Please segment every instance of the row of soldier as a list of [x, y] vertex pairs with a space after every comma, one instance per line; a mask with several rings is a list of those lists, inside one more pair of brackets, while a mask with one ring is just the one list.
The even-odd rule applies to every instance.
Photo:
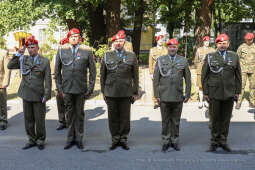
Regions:
[[[56, 83], [57, 99], [60, 123], [58, 130], [68, 128], [67, 140], [64, 149], [69, 149], [74, 145], [83, 150], [84, 106], [85, 100], [92, 94], [95, 84], [96, 70], [91, 49], [87, 46], [80, 44], [81, 40], [80, 31], [75, 28], [69, 31], [66, 38], [61, 41], [61, 45], [56, 56], [55, 63], [54, 78]], [[201, 103], [203, 97], [209, 104], [209, 109], [211, 125], [211, 140], [210, 151], [215, 151], [217, 147], [221, 147], [227, 151], [232, 151], [227, 144], [228, 131], [234, 100], [241, 92], [242, 83], [240, 63], [238, 55], [232, 51], [228, 51], [229, 43], [227, 34], [222, 34], [215, 39], [217, 49], [206, 55], [206, 50], [209, 49], [209, 43], [210, 37], [203, 37], [204, 47], [198, 49], [195, 62], [200, 63], [198, 74], [198, 83], [200, 91]], [[169, 147], [173, 147], [176, 151], [180, 150], [179, 141], [179, 126], [183, 103], [187, 103], [190, 97], [191, 85], [191, 76], [188, 64], [186, 58], [178, 55], [178, 41], [174, 39], [167, 40], [167, 48], [163, 47], [163, 36], [156, 37], [157, 47], [151, 49], [149, 58], [150, 72], [153, 82], [155, 108], [160, 107], [162, 119], [162, 151], [166, 151]], [[112, 37], [113, 45], [113, 50], [105, 53], [104, 58], [101, 64], [100, 75], [100, 80], [101, 90], [108, 109], [109, 127], [112, 138], [112, 144], [109, 148], [112, 150], [120, 146], [124, 149], [129, 150], [128, 137], [130, 130], [130, 110], [131, 104], [136, 100], [138, 93], [138, 66], [135, 54], [125, 49], [125, 33], [122, 30]], [[49, 61], [38, 54], [39, 47], [37, 39], [33, 36], [27, 39], [25, 46], [28, 50], [29, 56], [24, 55], [25, 48], [21, 49], [11, 60], [8, 64], [8, 69], [20, 69], [22, 74], [22, 80], [18, 94], [23, 100], [23, 106], [25, 122], [25, 127], [28, 138], [28, 142], [22, 149], [27, 149], [36, 146], [40, 149], [44, 149], [46, 136], [45, 127], [46, 101], [50, 99], [51, 94], [51, 72]], [[7, 128], [7, 117], [5, 113], [4, 120], [1, 115], [1, 127]], [[248, 33], [245, 38], [253, 46], [253, 34]], [[185, 94], [183, 94], [183, 78], [185, 81]], [[89, 70], [89, 80], [87, 80], [87, 70]], [[248, 57], [252, 57], [249, 53]], [[124, 91], [120, 89], [127, 89]]]

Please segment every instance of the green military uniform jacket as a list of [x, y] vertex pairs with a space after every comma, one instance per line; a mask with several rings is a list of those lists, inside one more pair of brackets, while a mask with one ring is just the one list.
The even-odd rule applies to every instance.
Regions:
[[136, 57], [134, 53], [123, 50], [122, 56], [121, 57], [117, 55], [116, 51], [110, 51], [105, 53], [104, 58], [104, 59], [101, 64], [100, 74], [100, 78], [101, 90], [104, 95], [104, 96], [111, 97], [130, 97], [134, 95], [138, 95], [138, 65]]
[[239, 58], [236, 53], [235, 53], [231, 51], [227, 51], [226, 53], [225, 60], [224, 59], [218, 52], [210, 53], [206, 56], [202, 70], [202, 82], [203, 92], [204, 94], [209, 96], [209, 98], [219, 100], [227, 100], [233, 97], [237, 94], [241, 94], [241, 83], [242, 85], [241, 70], [240, 65]]
[[9, 61], [7, 56], [7, 52], [5, 50], [1, 50], [0, 48], [0, 88], [2, 88], [2, 86], [8, 86], [10, 81], [11, 70], [7, 69], [7, 65]]
[[240, 45], [237, 51], [238, 56], [240, 57], [240, 61], [241, 67], [243, 73], [255, 73], [255, 44], [253, 43], [250, 45], [249, 45], [245, 43], [244, 43]]
[[[61, 46], [57, 54], [55, 64], [55, 79], [57, 88], [60, 93], [68, 93], [72, 94], [89, 93], [89, 94], [93, 93], [93, 90], [95, 85], [96, 73], [96, 69], [93, 57], [92, 51], [90, 47], [84, 45], [80, 45], [76, 54], [78, 56], [74, 57], [71, 48], [72, 48], [70, 44], [66, 44], [62, 46]], [[87, 68], [89, 68], [89, 87], [87, 84]]]
[[[170, 55], [166, 55], [158, 57], [153, 76], [153, 85], [155, 98], [160, 98], [160, 101], [167, 102], [180, 102], [184, 100], [184, 98], [190, 98], [191, 88], [191, 74], [188, 65], [187, 59], [184, 57], [178, 55], [177, 54], [175, 59], [170, 59]], [[183, 91], [183, 77], [185, 80], [185, 96], [184, 96]]]
[[15, 55], [13, 57], [9, 62], [7, 67], [10, 69], [20, 69], [20, 65], [22, 64], [23, 70], [24, 72], [28, 72], [28, 73], [24, 75], [22, 73], [22, 79], [18, 92], [18, 96], [25, 100], [29, 101], [33, 101], [37, 102], [42, 101], [43, 97], [44, 98], [48, 101], [51, 97], [51, 89], [52, 85], [51, 72], [49, 60], [47, 58], [43, 57], [38, 54], [38, 64], [37, 62], [33, 63], [33, 58], [30, 57], [25, 55], [23, 59], [23, 65], [20, 61], [20, 57], [19, 57]]

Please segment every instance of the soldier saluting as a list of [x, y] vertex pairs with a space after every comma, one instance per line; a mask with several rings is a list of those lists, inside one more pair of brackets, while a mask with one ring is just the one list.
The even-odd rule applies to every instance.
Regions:
[[222, 34], [217, 37], [215, 41], [217, 48], [217, 52], [210, 53], [206, 56], [202, 70], [202, 86], [205, 99], [209, 102], [211, 114], [211, 121], [212, 125], [211, 130], [211, 143], [209, 151], [216, 151], [217, 147], [220, 147], [226, 151], [231, 153], [231, 149], [227, 143], [227, 138], [229, 130], [229, 126], [233, 108], [234, 98], [238, 96], [241, 92], [242, 79], [241, 78], [241, 72], [239, 58], [236, 53], [227, 50], [229, 46], [229, 39], [226, 34]]
[[136, 57], [133, 52], [129, 52], [124, 49], [125, 40], [125, 36], [119, 32], [117, 35], [113, 36], [112, 40], [114, 43], [114, 50], [105, 53], [104, 58], [101, 64], [100, 77], [101, 89], [108, 108], [109, 127], [112, 138], [112, 144], [110, 150], [116, 149], [116, 147], [120, 146], [127, 151], [129, 148], [127, 143], [130, 130], [130, 113], [131, 103], [136, 99], [136, 95], [138, 95], [138, 65]]
[[[189, 101], [191, 90], [191, 75], [186, 58], [177, 54], [178, 48], [178, 41], [175, 39], [170, 39], [167, 43], [168, 51], [168, 55], [165, 55], [158, 57], [154, 72], [153, 81], [154, 93], [155, 97], [160, 105], [160, 109], [162, 118], [162, 150], [163, 152], [167, 151], [170, 146], [174, 148], [176, 151], [180, 151], [179, 140], [179, 129], [181, 114], [182, 112], [183, 102], [185, 103]], [[183, 90], [183, 79], [185, 79], [185, 95], [184, 97]]]
[[[46, 107], [46, 101], [50, 99], [51, 95], [51, 87], [52, 83], [51, 76], [50, 64], [48, 59], [38, 54], [39, 49], [38, 42], [33, 35], [26, 40], [24, 48], [18, 51], [18, 54], [14, 55], [8, 64], [8, 69], [20, 69], [22, 76], [22, 80], [18, 92], [18, 96], [23, 99], [23, 108], [25, 123], [25, 127], [27, 135], [29, 140], [27, 144], [22, 149], [28, 149], [37, 145], [40, 150], [44, 149], [45, 145], [46, 133], [45, 125]], [[29, 56], [24, 55], [25, 47], [28, 50]]]
[[[68, 130], [67, 141], [64, 149], [68, 149], [75, 145], [80, 149], [84, 148], [83, 142], [84, 128], [84, 108], [85, 98], [88, 98], [92, 93], [94, 88], [96, 75], [96, 69], [91, 48], [80, 43], [81, 41], [80, 31], [76, 28], [73, 28], [67, 33], [68, 43], [64, 45], [59, 49], [56, 57], [55, 68], [55, 78], [57, 89], [60, 94], [64, 99], [65, 110], [67, 118]], [[89, 83], [87, 83], [87, 69], [89, 69]]]

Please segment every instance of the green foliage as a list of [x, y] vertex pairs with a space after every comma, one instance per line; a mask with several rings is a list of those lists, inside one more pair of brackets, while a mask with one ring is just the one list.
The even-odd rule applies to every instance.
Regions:
[[142, 64], [143, 64], [147, 65], [149, 60], [149, 54], [147, 53], [140, 53], [139, 56], [140, 61], [138, 61]]
[[52, 49], [50, 45], [47, 43], [43, 43], [42, 45], [41, 43], [40, 49], [42, 53], [43, 56], [46, 57], [51, 61], [54, 55], [56, 55], [57, 51]]
[[34, 5], [33, 0], [28, 0], [24, 1], [22, 0], [2, 0], [0, 3], [0, 19], [1, 17], [0, 24], [0, 33], [1, 35], [5, 35], [7, 33], [16, 29], [20, 29], [22, 27], [26, 28], [29, 26], [28, 25], [32, 24], [41, 17], [44, 12], [45, 12], [45, 8], [44, 8], [39, 5], [36, 8]]
[[[188, 59], [189, 63], [191, 63], [193, 59], [193, 51], [194, 41], [194, 37], [192, 37], [188, 36], [186, 40], [186, 37], [183, 37], [177, 41], [179, 42], [178, 48], [179, 46], [178, 54], [184, 56], [185, 56], [185, 50], [188, 50], [186, 52], [186, 58]], [[186, 48], [186, 42], [187, 44], [187, 49]]]
[[5, 41], [4, 37], [0, 36], [0, 49], [6, 49], [6, 39]]
[[98, 49], [94, 51], [96, 57], [102, 59], [103, 59], [104, 55], [104, 53], [108, 51], [108, 45], [106, 44], [100, 44], [98, 47]]

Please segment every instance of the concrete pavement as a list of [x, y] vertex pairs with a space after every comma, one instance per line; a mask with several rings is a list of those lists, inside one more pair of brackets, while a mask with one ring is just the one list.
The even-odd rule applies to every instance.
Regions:
[[234, 110], [230, 130], [228, 141], [234, 152], [228, 155], [220, 149], [215, 153], [206, 152], [209, 146], [210, 138], [210, 133], [208, 127], [208, 118], [206, 113], [206, 109], [199, 110], [196, 103], [190, 103], [184, 104], [180, 130], [180, 139], [181, 151], [177, 152], [170, 149], [168, 153], [162, 153], [160, 140], [161, 126], [161, 118], [159, 109], [153, 110], [151, 102], [138, 101], [132, 106], [131, 121], [131, 131], [129, 139], [130, 150], [126, 151], [119, 148], [113, 151], [108, 150], [111, 140], [108, 128], [107, 110], [104, 101], [89, 100], [85, 104], [86, 121], [85, 124], [85, 150], [81, 151], [74, 147], [69, 150], [63, 150], [66, 138], [66, 130], [60, 131], [55, 130], [58, 123], [57, 118], [57, 112], [55, 100], [52, 100], [47, 103], [48, 112], [46, 118], [47, 137], [45, 150], [40, 151], [36, 148], [24, 151], [20, 148], [26, 143], [27, 139], [24, 128], [24, 120], [22, 110], [22, 104], [21, 100], [9, 100], [8, 105], [9, 128], [4, 131], [0, 131], [0, 170], [16, 169], [37, 170], [44, 170], [59, 169], [63, 170], [76, 169], [161, 169], [194, 169], [198, 170], [211, 169], [224, 169], [237, 170], [242, 169], [249, 170], [255, 169], [255, 128], [254, 111], [248, 107], [248, 103], [243, 104], [241, 110]]

